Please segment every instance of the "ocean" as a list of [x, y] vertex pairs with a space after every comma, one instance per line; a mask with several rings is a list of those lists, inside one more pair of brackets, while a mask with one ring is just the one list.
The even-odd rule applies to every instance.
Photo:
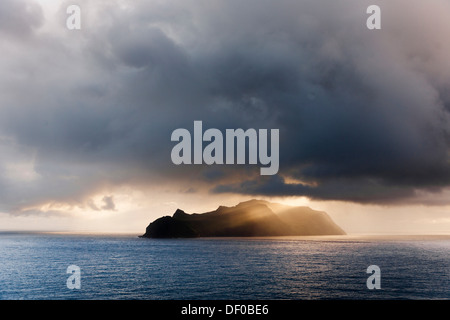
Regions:
[[[1, 232], [0, 237], [0, 300], [58, 300], [62, 299], [105, 300], [267, 300], [364, 299], [450, 299], [450, 236], [420, 237], [343, 236], [303, 237], [163, 239], [150, 239], [140, 238], [136, 235], [113, 235], [46, 233], [25, 233]], [[369, 289], [367, 283], [372, 274], [367, 272], [367, 268], [374, 265], [379, 267], [379, 289]], [[73, 265], [79, 272], [73, 271]]]

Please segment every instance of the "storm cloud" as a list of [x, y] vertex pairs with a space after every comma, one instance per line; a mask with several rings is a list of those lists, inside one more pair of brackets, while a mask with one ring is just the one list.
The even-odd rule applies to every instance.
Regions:
[[[449, 138], [450, 122], [450, 44], [447, 39], [450, 32], [450, 4], [443, 0], [435, 0], [432, 5], [419, 1], [378, 1], [382, 11], [382, 30], [367, 30], [366, 25], [368, 1], [314, 1], [310, 0], [248, 1], [75, 1], [81, 6], [82, 30], [69, 30], [65, 27], [66, 7], [74, 2], [58, 2], [54, 15], [44, 14], [38, 2], [18, 0], [0, 2], [0, 24], [2, 54], [0, 82], [0, 211], [15, 213], [47, 202], [90, 206], [91, 194], [123, 185], [154, 186], [164, 182], [185, 190], [203, 189], [215, 193], [227, 192], [253, 195], [304, 196], [317, 199], [380, 203], [408, 203], [419, 192], [438, 193], [450, 186]], [[280, 128], [280, 168], [277, 176], [264, 178], [259, 175], [259, 166], [176, 166], [170, 161], [171, 132], [179, 127], [192, 130], [194, 120], [202, 120], [206, 128]], [[104, 210], [115, 210], [113, 197], [104, 196]]]

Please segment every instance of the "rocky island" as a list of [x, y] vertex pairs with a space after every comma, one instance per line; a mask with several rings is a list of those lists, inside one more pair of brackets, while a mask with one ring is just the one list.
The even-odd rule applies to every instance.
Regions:
[[149, 224], [143, 237], [148, 238], [181, 238], [204, 237], [244, 237], [267, 236], [292, 236], [315, 235], [345, 235], [346, 233], [329, 217], [327, 213], [302, 206], [288, 206], [261, 200], [250, 200], [231, 207], [221, 206], [214, 211], [198, 214], [189, 214], [179, 209], [171, 216], [165, 216], [157, 219]]

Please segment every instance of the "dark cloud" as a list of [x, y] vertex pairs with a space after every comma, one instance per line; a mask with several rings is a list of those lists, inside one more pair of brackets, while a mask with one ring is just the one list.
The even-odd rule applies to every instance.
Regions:
[[[431, 6], [415, 1], [382, 2], [382, 31], [369, 31], [365, 26], [365, 10], [371, 3], [364, 1], [348, 1], [326, 4], [309, 0], [264, 2], [251, 1], [213, 1], [200, 4], [196, 1], [168, 1], [163, 3], [104, 1], [80, 1], [81, 10], [89, 16], [80, 31], [54, 30], [47, 30], [19, 43], [5, 39], [5, 54], [0, 60], [4, 71], [0, 77], [0, 135], [13, 141], [13, 147], [4, 143], [0, 146], [11, 153], [2, 160], [4, 173], [12, 162], [27, 163], [34, 176], [26, 179], [4, 174], [0, 178], [2, 210], [10, 210], [54, 201], [89, 206], [90, 195], [107, 187], [125, 185], [155, 185], [169, 181], [183, 190], [199, 190], [206, 187], [215, 192], [232, 192], [256, 195], [305, 196], [317, 199], [334, 199], [361, 202], [388, 202], [409, 201], [418, 190], [436, 192], [450, 185], [449, 142], [450, 71], [448, 60], [449, 4], [439, 0]], [[202, 120], [205, 128], [280, 128], [280, 176], [261, 178], [258, 166], [174, 166], [170, 159], [170, 133], [178, 127], [192, 130], [193, 120]], [[45, 24], [39, 6], [19, 1], [4, 1], [0, 18], [14, 7], [15, 19], [1, 22], [2, 31], [20, 38]], [[113, 199], [105, 196], [103, 208], [115, 209]], [[409, 21], [404, 15], [418, 17]], [[59, 14], [65, 14], [63, 2]], [[285, 183], [290, 179], [301, 183]]]
[[40, 6], [32, 1], [20, 0], [3, 0], [0, 4], [0, 33], [3, 37], [7, 36], [11, 36], [10, 40], [14, 38], [19, 39], [25, 38], [29, 36], [37, 29], [42, 26], [44, 19], [42, 10]]
[[236, 192], [244, 194], [272, 196], [297, 196], [302, 195], [317, 200], [338, 200], [358, 202], [363, 203], [367, 202], [386, 203], [395, 203], [402, 199], [412, 198], [415, 195], [413, 189], [392, 185], [387, 185], [381, 181], [377, 181], [374, 179], [343, 178], [331, 179], [317, 185], [311, 185], [299, 183], [286, 183], [285, 179], [279, 176], [271, 176], [266, 178], [245, 181], [240, 183], [225, 185], [219, 185], [214, 188], [213, 192], [221, 193]]
[[112, 196], [104, 196], [102, 200], [104, 204], [101, 208], [103, 210], [115, 211], [116, 209], [116, 207], [114, 201], [114, 197]]

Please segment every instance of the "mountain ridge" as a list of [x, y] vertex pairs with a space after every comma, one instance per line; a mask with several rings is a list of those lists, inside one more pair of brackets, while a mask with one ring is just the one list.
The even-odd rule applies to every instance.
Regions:
[[146, 231], [141, 237], [148, 238], [181, 238], [204, 237], [241, 237], [264, 236], [288, 236], [311, 235], [345, 235], [346, 233], [324, 211], [317, 211], [305, 206], [289, 206], [262, 200], [252, 199], [238, 204], [232, 207], [220, 206], [215, 210], [203, 213], [196, 213], [190, 214], [178, 208], [172, 216], [166, 216], [156, 219], [147, 226]]

